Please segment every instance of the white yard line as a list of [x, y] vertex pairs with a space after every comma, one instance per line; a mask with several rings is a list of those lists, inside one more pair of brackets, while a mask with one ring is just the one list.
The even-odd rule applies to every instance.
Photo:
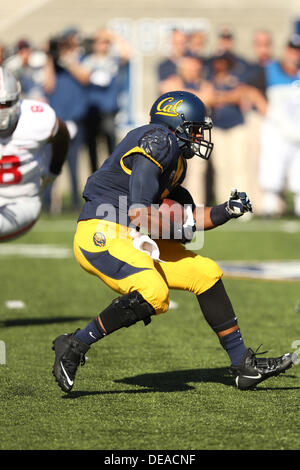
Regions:
[[57, 245], [37, 244], [0, 244], [0, 257], [8, 257], [15, 256], [31, 258], [58, 259], [64, 259], [71, 258], [73, 255], [72, 249], [67, 247]]
[[221, 261], [217, 262], [223, 271], [225, 277], [229, 277], [251, 279], [278, 280], [283, 281], [300, 281], [300, 260], [277, 261], [271, 260], [273, 261]]
[[25, 303], [21, 300], [7, 300], [5, 303], [6, 308], [11, 309], [24, 309], [25, 307]]

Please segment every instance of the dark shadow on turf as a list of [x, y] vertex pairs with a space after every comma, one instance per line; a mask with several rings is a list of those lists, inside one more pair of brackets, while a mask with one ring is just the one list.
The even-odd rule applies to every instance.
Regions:
[[143, 387], [143, 389], [104, 391], [75, 391], [63, 397], [69, 399], [92, 395], [97, 395], [118, 394], [122, 393], [127, 394], [137, 393], [170, 392], [176, 392], [192, 390], [196, 389], [188, 383], [220, 383], [229, 386], [233, 386], [233, 378], [228, 375], [228, 368], [214, 368], [212, 369], [195, 369], [156, 373], [145, 374], [124, 378], [119, 380], [115, 380], [115, 383], [119, 383], [136, 386]]
[[232, 377], [229, 376], [227, 368], [213, 368], [209, 369], [193, 369], [167, 372], [144, 374], [126, 378], [114, 381], [117, 383], [122, 383], [130, 385], [136, 385], [148, 388], [154, 391], [167, 392], [191, 390], [195, 388], [188, 384], [193, 383], [220, 383], [226, 385], [232, 385], [233, 381]]
[[2, 327], [33, 326], [53, 324], [60, 323], [76, 322], [83, 320], [90, 320], [90, 317], [44, 317], [42, 318], [27, 318], [13, 319], [0, 321], [0, 328]]
[[[119, 380], [115, 380], [115, 383], [120, 383], [137, 387], [144, 387], [140, 388], [127, 390], [85, 391], [73, 391], [68, 394], [63, 396], [64, 399], [74, 399], [87, 396], [112, 395], [117, 394], [137, 394], [159, 392], [165, 393], [187, 391], [196, 389], [189, 383], [218, 383], [235, 388], [234, 380], [229, 374], [227, 368], [214, 368], [210, 369], [195, 369], [157, 373], [143, 374], [132, 377], [127, 377]], [[263, 387], [259, 386], [251, 392], [260, 391], [276, 391], [299, 390], [300, 387]], [[294, 376], [287, 376], [281, 375], [281, 377], [290, 378], [294, 378]]]
[[124, 390], [102, 391], [73, 391], [69, 393], [62, 396], [63, 399], [74, 399], [83, 397], [88, 396], [111, 395], [118, 394], [137, 394], [153, 392], [153, 390], [143, 389], [144, 390], [138, 389], [140, 390]]
[[[227, 386], [231, 386], [235, 387], [234, 378], [229, 373], [227, 368], [212, 368], [210, 369], [195, 369], [176, 371], [157, 373], [144, 374], [117, 380], [114, 382], [144, 387], [151, 391], [166, 392], [182, 391], [193, 390], [194, 388], [190, 383], [220, 383]], [[278, 387], [277, 390], [300, 389], [300, 387]], [[268, 387], [262, 388], [260, 384], [259, 384], [257, 389], [273, 390], [276, 388]], [[294, 376], [281, 374], [279, 378], [294, 378]]]

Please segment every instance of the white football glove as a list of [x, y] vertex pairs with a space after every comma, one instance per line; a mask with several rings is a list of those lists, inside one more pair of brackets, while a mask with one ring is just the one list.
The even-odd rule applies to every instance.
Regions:
[[196, 230], [195, 220], [194, 219], [192, 207], [193, 206], [189, 205], [186, 208], [186, 220], [183, 226], [184, 232], [184, 239], [185, 237], [184, 243], [189, 242], [191, 242], [193, 237]]
[[160, 256], [160, 252], [158, 247], [155, 241], [151, 239], [148, 235], [144, 234], [142, 234], [136, 230], [132, 229], [129, 234], [130, 236], [133, 240], [133, 245], [136, 249], [145, 253], [149, 255], [154, 261], [163, 262], [159, 257]]
[[245, 192], [238, 192], [235, 188], [231, 190], [231, 194], [229, 199], [225, 208], [230, 218], [237, 218], [243, 215], [247, 212], [253, 212], [251, 202], [249, 198]]

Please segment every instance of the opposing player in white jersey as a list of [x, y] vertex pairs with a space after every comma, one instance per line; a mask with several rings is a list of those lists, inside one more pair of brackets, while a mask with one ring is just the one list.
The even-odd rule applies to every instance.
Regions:
[[[21, 90], [20, 85], [11, 72], [0, 66], [0, 242], [13, 239], [27, 232], [35, 223], [38, 219], [41, 211], [41, 196], [44, 188], [53, 181], [60, 172], [66, 157], [70, 138], [66, 125], [58, 119], [54, 111], [48, 104], [33, 100], [21, 100]], [[50, 147], [50, 152], [45, 150], [48, 143]]]

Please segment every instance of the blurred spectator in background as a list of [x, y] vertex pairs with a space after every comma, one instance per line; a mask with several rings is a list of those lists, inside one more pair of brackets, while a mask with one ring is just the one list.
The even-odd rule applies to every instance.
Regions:
[[[248, 166], [249, 182], [249, 186], [248, 190], [252, 197], [253, 210], [256, 215], [262, 215], [263, 211], [262, 206], [262, 191], [259, 182], [259, 167], [261, 147], [261, 128], [263, 119], [263, 115], [253, 106], [244, 101], [243, 107], [245, 122], [247, 129], [247, 143], [248, 157], [251, 164]], [[267, 31], [262, 30], [254, 32], [253, 41], [254, 62], [249, 63], [246, 82], [260, 91], [265, 97], [266, 91], [265, 68], [272, 60], [272, 35]]]
[[253, 49], [255, 58], [253, 62], [248, 64], [247, 83], [258, 88], [261, 92], [265, 94], [266, 85], [265, 80], [265, 76], [264, 69], [272, 60], [272, 38], [269, 32], [265, 31], [255, 31], [253, 38]]
[[[57, 38], [53, 38], [49, 42], [48, 58], [44, 70], [44, 87], [49, 103], [54, 109], [56, 113], [67, 125], [71, 138], [71, 142], [67, 158], [67, 162], [70, 170], [72, 190], [72, 209], [77, 210], [80, 204], [77, 168], [79, 152], [83, 143], [83, 124], [87, 110], [87, 86], [89, 82], [90, 73], [81, 63], [83, 51], [80, 46], [80, 39], [79, 32], [74, 28], [68, 28]], [[51, 202], [49, 193], [45, 201], [45, 207], [50, 208]], [[56, 212], [60, 209], [56, 207]]]
[[170, 53], [168, 57], [163, 60], [159, 63], [157, 73], [158, 73], [159, 91], [161, 93], [164, 86], [164, 81], [173, 75], [176, 75], [177, 71], [177, 65], [179, 60], [186, 54], [187, 44], [187, 38], [185, 32], [177, 29], [172, 31], [170, 42]]
[[207, 35], [206, 31], [202, 30], [197, 30], [193, 31], [187, 35], [187, 46], [186, 55], [188, 55], [201, 59], [203, 68], [202, 73], [203, 77], [209, 77], [209, 57], [207, 57], [205, 50], [206, 47]]
[[204, 78], [203, 67], [203, 60], [194, 56], [187, 55], [178, 60], [176, 74], [174, 74], [165, 80], [161, 85], [162, 94], [170, 91], [181, 90], [190, 91], [194, 93], [197, 92], [197, 96], [201, 99], [205, 99], [206, 106], [210, 106], [213, 104], [214, 94], [214, 88], [211, 83]]
[[[208, 81], [204, 79], [203, 68], [203, 60], [194, 56], [184, 56], [178, 61], [177, 68], [177, 74], [171, 76], [162, 83], [161, 88], [162, 93], [179, 90], [188, 91], [196, 94], [208, 107], [213, 104], [214, 96], [214, 88]], [[207, 162], [200, 158], [194, 158], [187, 161], [187, 172], [184, 185], [193, 195], [194, 200], [196, 204], [206, 204], [211, 197], [207, 190], [212, 186], [206, 181], [210, 174], [211, 169], [210, 165], [211, 161]]]
[[246, 80], [249, 65], [247, 61], [242, 57], [235, 52], [235, 39], [233, 31], [228, 28], [223, 28], [219, 33], [217, 43], [215, 56], [219, 56], [223, 54], [230, 54], [233, 60], [231, 71], [231, 75], [236, 75], [241, 82]]
[[203, 30], [196, 30], [187, 34], [187, 53], [192, 56], [195, 57], [201, 58], [203, 60], [205, 56], [206, 38], [207, 40], [206, 32]]
[[212, 116], [214, 127], [214, 141], [215, 145], [212, 157], [212, 162], [214, 170], [214, 185], [216, 202], [221, 203], [226, 197], [229, 185], [233, 188], [243, 187], [249, 194], [249, 189], [253, 175], [251, 168], [252, 163], [249, 159], [249, 155], [247, 149], [247, 129], [244, 123], [244, 117], [242, 109], [245, 100], [251, 106], [255, 105], [262, 114], [266, 112], [267, 103], [263, 95], [255, 88], [241, 83], [237, 75], [233, 73], [235, 66], [235, 57], [229, 51], [217, 56], [212, 59], [212, 83], [215, 89], [216, 99], [220, 94], [221, 100], [215, 100], [212, 112]]
[[16, 48], [16, 54], [10, 57], [4, 62], [4, 66], [13, 73], [16, 78], [20, 81], [22, 90], [22, 95], [24, 98], [31, 99], [45, 100], [45, 94], [43, 88], [43, 71], [46, 61], [46, 54], [39, 50], [34, 50], [30, 42], [24, 39], [18, 41]]
[[[224, 53], [212, 59], [213, 75], [211, 81], [205, 80], [203, 72], [203, 61], [195, 57], [185, 56], [178, 61], [177, 68], [177, 74], [166, 79], [161, 86], [162, 93], [170, 91], [180, 90], [193, 92], [206, 104], [207, 108], [211, 108], [214, 127], [214, 137], [215, 147], [209, 165], [200, 159], [195, 158], [188, 161], [187, 175], [185, 181], [186, 188], [194, 194], [195, 204], [212, 203], [214, 195], [218, 203], [226, 198], [230, 180], [233, 187], [246, 187], [246, 181], [249, 187], [249, 167], [251, 163], [247, 159], [246, 131], [241, 106], [244, 100], [248, 100], [251, 105], [255, 103], [261, 113], [265, 112], [266, 102], [263, 96], [254, 88], [240, 83], [237, 76], [230, 74], [235, 60], [230, 53]], [[214, 173], [214, 194], [211, 191], [211, 186]]]
[[99, 165], [97, 149], [97, 141], [99, 136], [104, 136], [107, 146], [107, 155], [111, 154], [116, 144], [116, 127], [115, 118], [119, 108], [119, 97], [123, 86], [121, 69], [128, 64], [131, 53], [129, 46], [123, 39], [111, 31], [104, 29], [100, 29], [95, 35], [92, 46], [92, 53], [87, 55], [81, 63], [89, 73], [88, 100], [88, 111], [85, 123], [85, 138], [89, 153], [91, 168], [92, 172], [96, 171]]
[[270, 216], [275, 216], [283, 213], [285, 208], [284, 191], [289, 189], [294, 195], [294, 212], [299, 218], [300, 214], [300, 124], [300, 36], [292, 36], [284, 49], [281, 60], [268, 63], [265, 67], [266, 93], [268, 101], [268, 112], [263, 123], [262, 132], [260, 171], [260, 181], [263, 192], [263, 214]]
[[253, 40], [255, 56], [255, 62], [259, 65], [264, 67], [266, 65], [272, 60], [272, 38], [271, 34], [267, 31], [262, 30], [255, 32]]

